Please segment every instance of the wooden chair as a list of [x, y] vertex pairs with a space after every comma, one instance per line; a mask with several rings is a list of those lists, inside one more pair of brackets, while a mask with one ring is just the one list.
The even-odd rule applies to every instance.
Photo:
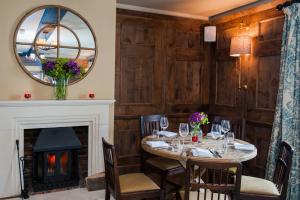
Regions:
[[[217, 160], [213, 159], [209, 160], [196, 160], [188, 159], [187, 164], [185, 179], [185, 190], [180, 192], [180, 196], [182, 200], [224, 200], [229, 199], [234, 200], [238, 200], [240, 191], [242, 166], [240, 163], [227, 160]], [[234, 180], [230, 179], [229, 169], [234, 167], [237, 168], [236, 175]]]
[[[164, 200], [166, 197], [166, 193], [167, 177], [175, 175], [182, 173], [184, 173], [185, 170], [180, 163], [176, 160], [159, 157], [152, 157], [147, 153], [143, 151], [142, 152], [142, 164], [143, 170], [147, 170], [155, 173], [160, 175], [161, 178], [160, 182], [160, 186], [163, 191]], [[160, 119], [163, 115], [148, 115], [146, 116], [141, 116], [141, 138], [143, 138], [147, 136], [152, 134], [153, 129], [160, 130]], [[175, 186], [178, 186], [171, 183], [169, 183]]]
[[106, 142], [104, 138], [102, 138], [104, 159], [105, 171], [105, 179], [106, 187], [105, 200], [109, 200], [111, 195], [117, 200], [143, 199], [152, 198], [158, 198], [162, 199], [161, 191], [158, 185], [155, 184], [149, 177], [142, 173], [134, 173], [122, 175], [119, 176], [117, 160], [116, 156], [115, 147], [112, 145]]
[[293, 151], [292, 147], [286, 142], [282, 142], [281, 145], [280, 150], [277, 161], [275, 171], [274, 170], [273, 182], [267, 180], [254, 177], [246, 176], [242, 176], [241, 187], [241, 192], [240, 199], [245, 200], [285, 200], [286, 196], [291, 166], [292, 163]]

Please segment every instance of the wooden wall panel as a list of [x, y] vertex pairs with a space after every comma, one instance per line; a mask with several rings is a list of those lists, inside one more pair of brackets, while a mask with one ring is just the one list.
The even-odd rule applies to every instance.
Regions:
[[208, 53], [204, 51], [205, 46], [202, 42], [201, 29], [204, 21], [192, 20], [122, 10], [118, 10], [117, 14], [116, 49], [116, 80], [115, 93], [116, 97], [115, 112], [115, 128], [114, 141], [116, 146], [121, 173], [139, 171], [140, 167], [140, 144], [141, 140], [140, 135], [140, 115], [155, 114], [165, 114], [169, 117], [170, 125], [169, 130], [177, 131], [179, 122], [186, 122], [191, 111], [197, 110], [201, 111], [205, 109], [208, 111], [209, 95], [209, 67], [208, 62], [209, 58], [205, 59]]
[[[211, 99], [210, 110], [212, 114], [224, 116], [230, 118], [245, 118], [246, 122], [246, 128], [245, 139], [254, 144], [258, 149], [258, 154], [256, 158], [246, 163], [245, 165], [247, 173], [260, 177], [264, 177], [270, 139], [278, 89], [280, 66], [280, 62], [281, 40], [284, 20], [283, 15], [274, 9], [272, 9], [239, 18], [221, 23], [216, 24], [217, 28], [218, 40], [212, 70], [216, 71], [213, 74], [212, 79], [217, 84], [211, 84]], [[241, 59], [241, 67], [237, 67], [235, 71], [237, 74], [241, 69], [241, 86], [247, 85], [246, 89], [244, 88], [236, 90], [233, 88], [238, 88], [238, 79], [233, 80], [234, 70], [234, 63], [238, 64], [238, 58], [234, 58], [230, 63], [229, 51], [231, 36], [246, 34], [253, 36], [252, 45], [252, 52], [250, 56], [243, 56]], [[239, 30], [239, 22], [244, 22], [250, 29]], [[226, 70], [221, 68], [227, 66]], [[221, 22], [224, 20], [216, 20]], [[232, 97], [236, 94], [236, 98]], [[236, 104], [232, 103], [236, 100]], [[223, 73], [225, 75], [220, 77]]]
[[216, 95], [215, 102], [216, 105], [223, 106], [236, 107], [237, 105], [237, 87], [236, 89], [237, 81], [237, 65], [235, 61], [218, 61], [216, 65], [216, 75], [215, 73], [216, 81], [216, 86], [215, 91]]

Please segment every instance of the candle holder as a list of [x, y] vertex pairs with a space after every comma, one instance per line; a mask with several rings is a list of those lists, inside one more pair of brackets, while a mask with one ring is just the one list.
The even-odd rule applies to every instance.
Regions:
[[95, 96], [95, 94], [93, 93], [89, 93], [89, 98], [93, 99]]
[[31, 98], [31, 93], [27, 92], [24, 94], [24, 98], [28, 100]]

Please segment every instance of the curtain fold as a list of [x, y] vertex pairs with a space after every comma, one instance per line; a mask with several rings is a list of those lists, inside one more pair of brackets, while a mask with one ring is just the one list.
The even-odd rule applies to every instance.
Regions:
[[300, 3], [294, 3], [294, 4], [284, 9], [285, 19], [282, 41], [281, 57], [280, 78], [276, 109], [272, 132], [267, 165], [266, 178], [272, 180], [281, 141], [287, 141], [294, 149], [294, 153], [287, 195], [287, 200], [300, 200], [300, 122]]

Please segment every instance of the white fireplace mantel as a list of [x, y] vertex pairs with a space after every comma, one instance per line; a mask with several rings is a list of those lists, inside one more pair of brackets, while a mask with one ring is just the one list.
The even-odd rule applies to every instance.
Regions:
[[24, 129], [60, 127], [88, 126], [88, 141], [89, 145], [88, 150], [88, 175], [104, 171], [102, 152], [102, 146], [101, 137], [108, 138], [109, 130], [110, 105], [114, 104], [114, 100], [65, 100], [61, 101], [51, 100], [31, 100], [27, 101], [0, 101], [0, 198], [17, 195], [20, 191], [19, 168], [18, 169], [17, 155], [15, 141], [20, 140], [20, 151], [21, 157], [24, 153]]

